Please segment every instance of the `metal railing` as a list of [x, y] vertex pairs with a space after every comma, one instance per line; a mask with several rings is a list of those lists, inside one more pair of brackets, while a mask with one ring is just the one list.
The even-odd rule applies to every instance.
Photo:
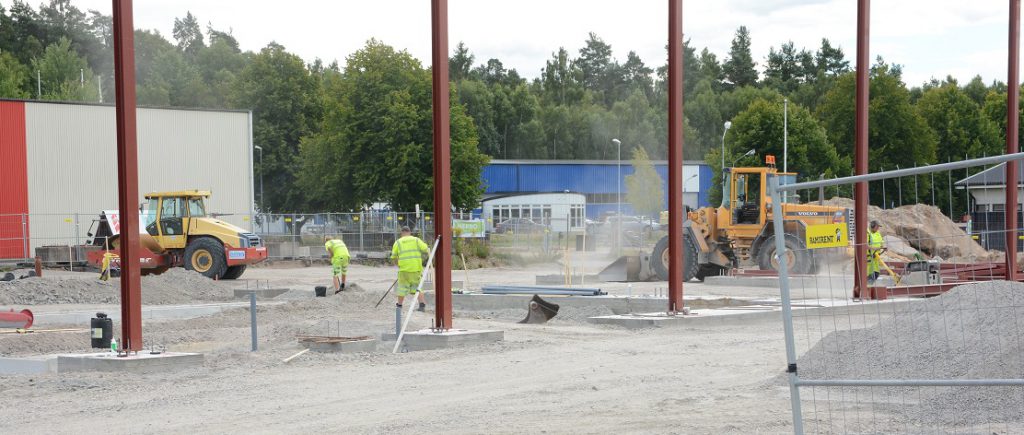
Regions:
[[[997, 252], [985, 251], [971, 235], [958, 230], [953, 222], [928, 221], [926, 216], [910, 215], [915, 222], [881, 222], [888, 250], [867, 246], [868, 285], [853, 299], [854, 258], [824, 260], [815, 250], [811, 239], [774, 238], [778, 270], [787, 363], [785, 377], [790, 393], [794, 433], [802, 434], [807, 429], [819, 433], [922, 433], [984, 430], [989, 433], [1017, 433], [1024, 429], [1024, 336], [1019, 319], [1024, 312], [1024, 288], [1001, 280], [1006, 276], [1006, 263]], [[771, 196], [777, 198], [782, 192], [833, 187], [849, 187], [858, 182], [880, 182], [893, 178], [941, 172], [1024, 159], [1022, 153], [856, 176], [780, 186], [776, 178], [769, 179]], [[783, 234], [787, 226], [781, 213], [773, 213], [774, 234]], [[980, 238], [1007, 238], [1006, 229], [986, 228]], [[956, 258], [939, 258], [934, 251], [939, 246], [961, 255]], [[1022, 229], [1011, 230], [1016, 240]], [[800, 395], [809, 389], [810, 397]]]

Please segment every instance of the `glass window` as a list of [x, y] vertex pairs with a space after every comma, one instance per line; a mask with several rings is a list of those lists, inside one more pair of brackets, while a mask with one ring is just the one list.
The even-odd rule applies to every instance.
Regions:
[[181, 199], [179, 198], [164, 198], [162, 202], [161, 219], [165, 219], [175, 217], [179, 218], [184, 216], [184, 212]]
[[991, 204], [993, 213], [994, 212], [1004, 212], [1005, 210], [1005, 204]]
[[156, 224], [157, 212], [159, 205], [159, 199], [155, 198], [149, 198], [143, 210], [144, 227], [149, 234], [154, 236], [158, 235]]
[[726, 172], [723, 184], [722, 207], [729, 208], [731, 204], [731, 180], [732, 176], [731, 172]]
[[204, 203], [202, 198], [189, 198], [188, 203], [189, 217], [205, 217], [205, 210]]

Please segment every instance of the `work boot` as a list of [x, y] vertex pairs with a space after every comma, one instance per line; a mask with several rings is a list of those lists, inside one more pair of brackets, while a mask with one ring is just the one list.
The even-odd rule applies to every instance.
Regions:
[[417, 311], [421, 312], [425, 312], [426, 303], [419, 303], [419, 305], [417, 309]]
[[396, 308], [400, 308], [399, 309], [403, 307], [403, 305], [399, 303], [397, 303], [395, 304]]
[[345, 290], [345, 283], [341, 283], [339, 288], [336, 290], [334, 294], [337, 294]]

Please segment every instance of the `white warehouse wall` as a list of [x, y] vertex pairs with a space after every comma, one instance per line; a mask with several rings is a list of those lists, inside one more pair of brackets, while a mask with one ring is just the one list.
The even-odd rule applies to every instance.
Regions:
[[[77, 234], [77, 243], [84, 243], [89, 226], [102, 209], [117, 209], [117, 176], [115, 110], [113, 106], [33, 102], [25, 102], [31, 248], [51, 244], [69, 244]], [[192, 189], [211, 190], [213, 194], [206, 205], [209, 213], [234, 213], [221, 219], [250, 230], [249, 215], [253, 207], [251, 126], [249, 112], [176, 109], [138, 108], [137, 123], [140, 201], [147, 192]], [[77, 213], [80, 219], [76, 226], [73, 215]]]

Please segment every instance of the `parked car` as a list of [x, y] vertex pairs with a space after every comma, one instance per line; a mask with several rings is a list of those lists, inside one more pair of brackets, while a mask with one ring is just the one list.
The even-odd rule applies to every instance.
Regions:
[[498, 234], [511, 233], [534, 233], [543, 232], [548, 229], [548, 226], [534, 221], [527, 218], [511, 218], [496, 225], [494, 232]]

